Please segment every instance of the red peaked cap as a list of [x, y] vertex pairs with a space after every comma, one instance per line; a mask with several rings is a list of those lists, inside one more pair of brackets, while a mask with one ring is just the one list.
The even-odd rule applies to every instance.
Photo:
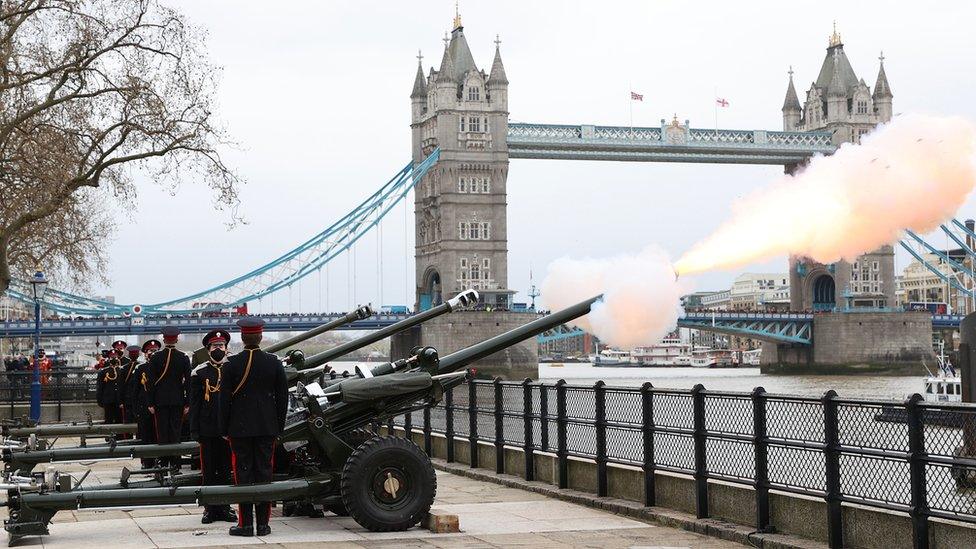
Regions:
[[257, 334], [262, 334], [265, 323], [261, 318], [249, 317], [247, 318], [243, 318], [237, 321], [237, 325], [240, 329], [242, 335]]
[[162, 345], [158, 340], [152, 339], [145, 342], [142, 347], [142, 352], [146, 352], [149, 350], [158, 350]]
[[127, 343], [123, 340], [117, 340], [112, 343], [112, 347], [116, 349], [123, 349], [127, 347]]
[[138, 356], [141, 350], [140, 346], [135, 345], [127, 346], [127, 350], [130, 356]]
[[179, 328], [174, 326], [166, 326], [161, 329], [164, 343], [176, 343], [181, 332]]
[[204, 348], [212, 343], [228, 343], [230, 339], [230, 335], [227, 331], [220, 329], [215, 329], [206, 334], [202, 340]]

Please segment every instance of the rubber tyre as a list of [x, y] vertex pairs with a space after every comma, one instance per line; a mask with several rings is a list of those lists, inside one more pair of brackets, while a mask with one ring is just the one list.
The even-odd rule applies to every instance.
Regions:
[[368, 530], [376, 532], [404, 531], [419, 523], [431, 509], [436, 491], [436, 479], [435, 472], [426, 454], [415, 444], [402, 438], [390, 436], [377, 437], [368, 440], [358, 447], [343, 466], [340, 485], [342, 501], [350, 516], [359, 524]]
[[357, 428], [340, 436], [340, 438], [355, 450], [357, 448], [365, 442], [375, 436], [374, 433], [364, 428]]

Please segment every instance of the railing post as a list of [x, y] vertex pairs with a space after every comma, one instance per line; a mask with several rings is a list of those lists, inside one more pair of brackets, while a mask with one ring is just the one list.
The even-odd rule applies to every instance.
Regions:
[[594, 383], [594, 404], [595, 426], [596, 460], [597, 470], [597, 497], [607, 497], [608, 489], [607, 454], [606, 431], [606, 394], [605, 383], [601, 380]]
[[567, 438], [567, 429], [568, 425], [566, 401], [566, 381], [560, 378], [555, 385], [556, 389], [556, 410], [557, 432], [557, 466], [558, 470], [557, 479], [559, 488], [563, 489], [568, 487], [568, 461]]
[[479, 464], [478, 445], [478, 417], [477, 394], [477, 385], [475, 379], [468, 380], [468, 393], [469, 431], [468, 437], [470, 458], [469, 460], [471, 468], [477, 468]]
[[445, 418], [446, 457], [446, 461], [449, 463], [453, 462], [455, 457], [454, 450], [454, 421], [453, 398], [453, 389], [449, 389], [444, 396]]
[[653, 385], [649, 382], [645, 382], [641, 388], [642, 416], [643, 450], [644, 502], [645, 506], [654, 506], [656, 501], [654, 447], [654, 433], [655, 435], [653, 408]]
[[706, 446], [704, 388], [703, 384], [697, 384], [691, 390], [693, 409], [693, 436], [695, 473], [694, 471], [696, 511], [697, 518], [705, 518], [709, 517], [708, 500]]
[[523, 422], [524, 426], [523, 451], [525, 460], [524, 464], [525, 480], [530, 481], [534, 480], [533, 430], [532, 425], [532, 414], [533, 410], [532, 405], [532, 380], [529, 378], [525, 378], [522, 383], [523, 391]]
[[843, 534], [840, 479], [840, 469], [839, 460], [840, 456], [838, 406], [836, 401], [837, 393], [833, 390], [828, 390], [821, 399], [824, 413], [824, 440], [826, 501], [828, 526], [828, 544], [832, 549], [843, 548]]
[[503, 399], [501, 378], [497, 377], [493, 381], [494, 391], [494, 409], [495, 431], [495, 438], [494, 442], [495, 448], [495, 457], [496, 473], [502, 474], [505, 470], [504, 449], [504, 432]]
[[755, 467], [756, 520], [756, 529], [760, 532], [765, 532], [769, 530], [770, 520], [768, 467], [768, 446], [766, 408], [767, 399], [765, 389], [757, 386], [752, 392], [753, 416], [754, 421], [753, 430], [753, 439]]
[[423, 411], [423, 439], [424, 449], [428, 456], [432, 455], [431, 421], [431, 416], [430, 407], [425, 407]]
[[910, 515], [912, 520], [913, 544], [914, 549], [927, 549], [929, 545], [928, 524], [928, 511], [926, 477], [926, 456], [924, 439], [923, 410], [918, 405], [923, 399], [922, 395], [915, 393], [906, 401], [909, 450], [908, 456], [910, 469], [911, 499]]
[[542, 451], [549, 451], [549, 431], [548, 433], [549, 423], [548, 392], [549, 387], [541, 382], [539, 387], [540, 393], [539, 405], [540, 429], [540, 447]]

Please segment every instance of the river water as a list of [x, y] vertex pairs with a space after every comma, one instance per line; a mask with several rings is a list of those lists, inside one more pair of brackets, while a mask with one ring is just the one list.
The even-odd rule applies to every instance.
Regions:
[[591, 384], [598, 380], [617, 386], [638, 386], [650, 381], [655, 387], [689, 389], [699, 383], [710, 390], [748, 392], [760, 386], [770, 393], [810, 396], [822, 396], [825, 391], [833, 388], [839, 396], [849, 398], [902, 399], [914, 392], [922, 392], [924, 376], [830, 375], [761, 375], [759, 368], [723, 368], [709, 369], [686, 367], [663, 367], [629, 368], [596, 367], [583, 363], [545, 363], [539, 365], [539, 379], [548, 382], [564, 379], [571, 384]]

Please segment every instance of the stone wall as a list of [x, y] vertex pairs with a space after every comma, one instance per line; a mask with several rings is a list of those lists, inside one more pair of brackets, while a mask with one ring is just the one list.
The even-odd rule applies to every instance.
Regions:
[[[420, 344], [434, 346], [442, 357], [461, 348], [467, 347], [501, 333], [518, 327], [536, 319], [537, 315], [533, 313], [473, 311], [459, 311], [438, 317], [421, 325]], [[472, 366], [478, 369], [478, 376], [499, 376], [508, 380], [519, 380], [529, 377], [535, 379], [538, 375], [538, 347], [535, 336], [523, 342], [478, 361]]]
[[931, 343], [932, 333], [931, 314], [923, 311], [885, 313], [830, 313], [814, 315], [813, 327], [814, 345], [811, 349], [788, 345], [764, 343], [761, 366], [763, 373], [797, 373], [850, 374], [854, 373], [918, 375], [923, 372], [922, 362], [934, 367], [936, 361]]

